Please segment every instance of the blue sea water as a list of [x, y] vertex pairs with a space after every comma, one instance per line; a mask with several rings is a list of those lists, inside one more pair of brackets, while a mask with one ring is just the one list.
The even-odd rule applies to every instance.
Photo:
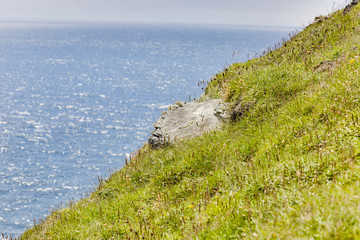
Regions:
[[33, 224], [33, 220], [46, 216], [50, 210], [57, 208], [71, 199], [78, 199], [85, 196], [96, 186], [99, 176], [106, 177], [111, 172], [121, 168], [124, 164], [124, 156], [140, 147], [147, 140], [153, 124], [168, 105], [178, 100], [186, 101], [190, 98], [199, 97], [202, 91], [197, 82], [208, 79], [232, 62], [246, 60], [248, 53], [261, 50], [279, 41], [288, 34], [286, 30], [276, 29], [270, 30], [228, 26], [133, 25], [97, 24], [38, 24], [1, 23], [0, 31], [0, 233], [17, 236]]

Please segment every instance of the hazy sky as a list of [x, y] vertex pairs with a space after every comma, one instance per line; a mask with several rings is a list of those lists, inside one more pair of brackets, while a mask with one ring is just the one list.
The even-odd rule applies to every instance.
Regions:
[[315, 16], [328, 13], [350, 1], [342, 0], [0, 0], [0, 20], [33, 21], [59, 21], [130, 22], [200, 23], [238, 24], [253, 25], [294, 26], [299, 26], [306, 25], [312, 21]]

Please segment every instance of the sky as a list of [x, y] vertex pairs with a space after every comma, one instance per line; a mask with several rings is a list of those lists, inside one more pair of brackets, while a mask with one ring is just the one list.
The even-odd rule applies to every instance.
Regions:
[[343, 7], [349, 0], [252, 0], [134, 0], [0, 0], [0, 21], [53, 21], [60, 22], [64, 21], [69, 22], [111, 22], [164, 23], [198, 23], [221, 24], [251, 25], [270, 26], [293, 26], [300, 27], [308, 24], [313, 21], [314, 17], [327, 14], [340, 7]]

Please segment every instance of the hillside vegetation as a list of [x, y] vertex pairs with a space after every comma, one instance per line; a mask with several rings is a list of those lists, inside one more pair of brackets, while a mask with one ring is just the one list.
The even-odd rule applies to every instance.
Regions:
[[243, 63], [235, 63], [214, 77], [205, 89], [205, 97], [223, 98], [237, 108], [237, 118], [221, 130], [156, 150], [152, 150], [145, 146], [136, 154], [128, 165], [100, 183], [97, 189], [90, 196], [53, 213], [23, 234], [22, 239], [360, 239], [360, 80], [359, 76], [360, 62], [360, 25], [359, 4], [345, 14], [341, 10], [324, 17], [318, 17], [315, 22], [274, 49], [270, 49], [260, 57]]

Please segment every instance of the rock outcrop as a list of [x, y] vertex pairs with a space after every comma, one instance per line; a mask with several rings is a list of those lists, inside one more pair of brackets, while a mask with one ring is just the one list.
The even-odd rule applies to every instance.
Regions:
[[169, 107], [168, 111], [164, 112], [157, 122], [154, 125], [155, 129], [149, 138], [149, 145], [153, 148], [159, 148], [159, 147], [169, 143], [173, 143], [174, 141], [195, 136], [198, 136], [204, 133], [218, 128], [222, 123], [230, 118], [229, 112], [227, 111], [228, 107], [226, 103], [219, 99], [213, 99], [203, 102], [178, 102], [174, 105]]
[[343, 13], [343, 15], [345, 15], [351, 11], [354, 6], [358, 4], [359, 1], [357, 0], [353, 0], [344, 8]]

